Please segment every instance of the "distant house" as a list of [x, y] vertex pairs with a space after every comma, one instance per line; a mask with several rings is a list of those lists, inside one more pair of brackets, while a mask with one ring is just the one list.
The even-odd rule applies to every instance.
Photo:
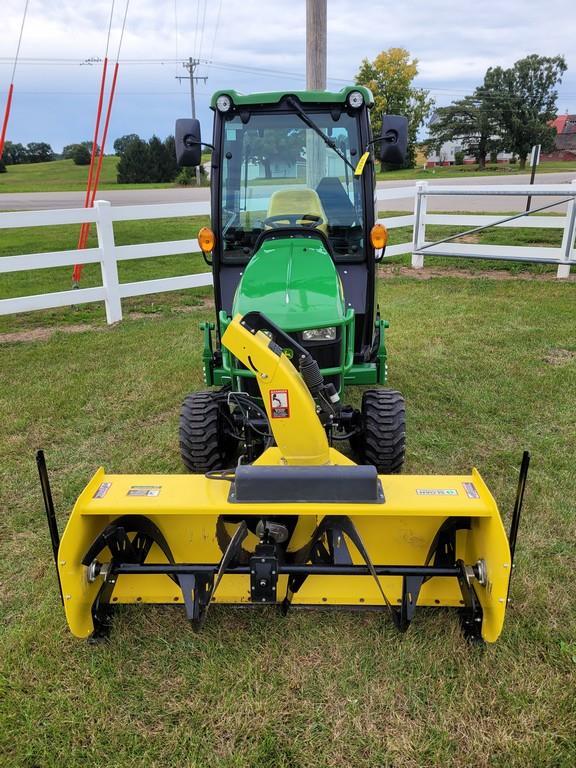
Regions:
[[[423, 148], [426, 155], [424, 163], [426, 167], [445, 166], [455, 165], [458, 158], [460, 164], [476, 164], [476, 158], [470, 155], [463, 154], [464, 151], [460, 141], [456, 139], [444, 142], [438, 150], [433, 149], [431, 142], [427, 147]], [[512, 153], [504, 152], [498, 152], [495, 158], [490, 155], [486, 158], [486, 162], [495, 162], [502, 163], [509, 162], [512, 157]], [[429, 123], [430, 126], [434, 125], [440, 117], [436, 111], [432, 116]]]
[[[458, 140], [444, 142], [438, 151], [430, 149], [426, 156], [426, 167], [445, 166], [455, 165], [457, 156], [464, 151]], [[513, 153], [503, 152], [498, 152], [496, 158], [496, 162], [501, 163], [509, 162]], [[463, 160], [463, 164], [476, 164], [476, 159], [472, 156], [468, 155], [464, 155]], [[489, 155], [486, 162], [491, 162], [491, 158]]]
[[557, 133], [554, 142], [554, 151], [542, 155], [542, 160], [563, 160], [572, 161], [576, 160], [576, 115], [563, 114], [549, 124], [555, 128]]

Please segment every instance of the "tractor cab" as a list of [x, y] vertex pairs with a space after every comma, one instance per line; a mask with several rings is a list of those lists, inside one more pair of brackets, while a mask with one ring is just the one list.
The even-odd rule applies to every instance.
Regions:
[[[401, 163], [407, 146], [407, 120], [393, 115], [384, 119], [382, 136], [374, 141], [369, 118], [374, 99], [368, 89], [353, 85], [335, 93], [314, 91], [243, 95], [231, 90], [215, 93], [211, 103], [214, 115], [211, 173], [211, 229], [199, 232], [200, 247], [213, 272], [217, 324], [204, 324], [204, 374], [206, 383], [258, 397], [255, 373], [233, 357], [220, 340], [234, 316], [259, 310], [311, 354], [340, 399], [347, 384], [384, 384], [386, 380], [385, 324], [375, 300], [375, 265], [383, 257], [387, 236], [385, 228], [376, 221], [375, 198], [374, 147], [382, 161]], [[199, 165], [201, 149], [200, 127], [198, 120], [178, 120], [176, 128], [176, 146], [180, 165]], [[350, 422], [342, 425], [344, 433], [360, 434]]]

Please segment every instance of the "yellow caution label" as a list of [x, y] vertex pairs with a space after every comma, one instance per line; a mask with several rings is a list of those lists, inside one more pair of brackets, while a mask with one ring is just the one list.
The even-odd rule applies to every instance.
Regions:
[[367, 161], [370, 155], [368, 151], [363, 154], [359, 160], [354, 172], [355, 176], [359, 176], [362, 174]]

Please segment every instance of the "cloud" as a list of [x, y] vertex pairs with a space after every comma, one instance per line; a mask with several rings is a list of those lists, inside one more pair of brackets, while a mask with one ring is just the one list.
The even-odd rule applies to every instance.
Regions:
[[[217, 35], [216, 28], [220, 0], [177, 1], [178, 32], [176, 36], [174, 0], [131, 0], [122, 53], [124, 59], [166, 59], [166, 64], [122, 64], [110, 136], [133, 131], [146, 136], [170, 132], [175, 116], [187, 114], [190, 96], [185, 82], [179, 85], [174, 76], [186, 72], [172, 60], [178, 57], [197, 56], [207, 60], [214, 50], [214, 65], [202, 65], [196, 73], [210, 76], [207, 85], [197, 84], [197, 101], [201, 120], [209, 122], [208, 104], [211, 91], [228, 87], [249, 91], [305, 87], [305, 2], [280, 0], [222, 0]], [[573, 0], [548, 0], [544, 10], [540, 0], [487, 0], [475, 4], [454, 0], [407, 0], [395, 4], [378, 0], [328, 0], [328, 73], [331, 87], [337, 88], [354, 77], [362, 59], [391, 46], [405, 46], [419, 61], [418, 84], [431, 89], [439, 103], [446, 103], [470, 90], [481, 81], [488, 65], [508, 65], [529, 53], [566, 55], [569, 70], [560, 91], [559, 109], [576, 112], [576, 62]], [[104, 55], [111, 0], [36, 0], [32, 1], [22, 43], [10, 135], [16, 140], [27, 141], [43, 138], [58, 146], [91, 135], [99, 76], [98, 67], [63, 64], [25, 64], [25, 58], [72, 58], [78, 61]], [[24, 0], [3, 0], [3, 32], [0, 58], [14, 56]], [[123, 0], [116, 0], [110, 50], [112, 57], [116, 54], [124, 5]], [[0, 62], [0, 101], [8, 86], [10, 62]]]

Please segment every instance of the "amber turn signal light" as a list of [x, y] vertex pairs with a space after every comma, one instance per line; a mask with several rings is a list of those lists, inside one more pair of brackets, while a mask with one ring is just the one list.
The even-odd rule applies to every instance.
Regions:
[[208, 227], [202, 227], [198, 233], [198, 243], [201, 251], [205, 254], [211, 253], [213, 251], [215, 244], [215, 235], [213, 231]]
[[383, 225], [377, 222], [372, 228], [370, 234], [370, 242], [374, 249], [379, 250], [385, 248], [388, 241], [388, 233], [387, 228]]

